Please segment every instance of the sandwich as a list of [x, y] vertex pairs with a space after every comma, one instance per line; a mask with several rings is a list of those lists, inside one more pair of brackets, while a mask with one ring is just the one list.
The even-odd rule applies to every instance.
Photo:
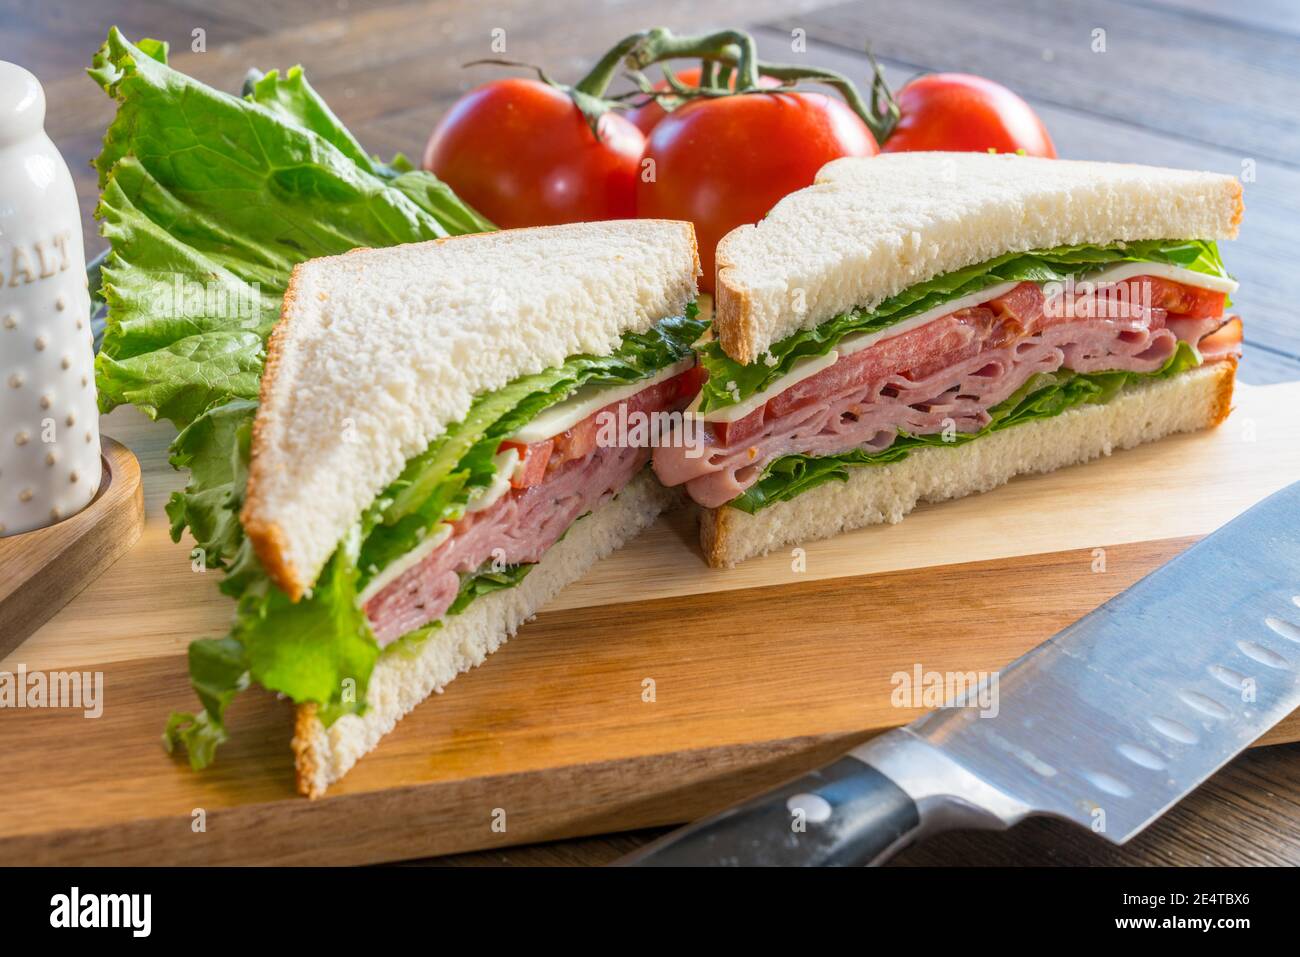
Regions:
[[653, 521], [676, 496], [653, 480], [649, 431], [634, 420], [677, 414], [698, 391], [692, 345], [706, 329], [694, 306], [698, 258], [691, 224], [642, 219], [483, 233], [312, 259], [295, 266], [269, 344], [247, 446], [246, 477], [237, 519], [260, 574], [243, 590], [231, 635], [191, 645], [190, 670], [204, 711], [173, 717], [168, 738], [207, 756], [230, 696], [251, 682], [291, 697], [297, 706], [293, 746], [299, 791], [315, 797], [336, 781], [411, 709], [499, 647], [552, 596]]
[[500, 232], [431, 174], [396, 156], [385, 162], [365, 149], [296, 68], [252, 76], [239, 97], [211, 88], [169, 65], [165, 42], [131, 41], [113, 28], [89, 72], [117, 106], [95, 166], [102, 192], [96, 214], [112, 250], [90, 277], [91, 294], [108, 315], [95, 375], [101, 412], [125, 405], [177, 426], [169, 461], [189, 476], [165, 504], [173, 539], [190, 547], [175, 557], [196, 571], [220, 571], [219, 589], [237, 602], [228, 634], [191, 641], [186, 662], [199, 707], [170, 716], [162, 740], [199, 769], [218, 759], [232, 701], [256, 684], [297, 705], [292, 742], [300, 791], [318, 796], [428, 694], [483, 660], [563, 586], [631, 537], [676, 496], [656, 484], [646, 467], [652, 435], [637, 425], [655, 414], [669, 421], [699, 388], [691, 346], [706, 328], [693, 304], [698, 258], [690, 225], [646, 220]]
[[701, 508], [702, 545], [709, 564], [722, 568], [778, 548], [873, 524], [898, 522], [920, 502], [938, 502], [992, 489], [1023, 473], [1052, 471], [1176, 433], [1213, 427], [1228, 415], [1243, 329], [1228, 309], [1236, 284], [1224, 267], [1215, 242], [1236, 236], [1242, 212], [1242, 186], [1229, 176], [1140, 166], [985, 154], [905, 153], [834, 161], [820, 171], [813, 186], [786, 196], [763, 221], [731, 231], [719, 245], [713, 337], [698, 348], [705, 381], [690, 410], [700, 441], [656, 448], [653, 468], [664, 485], [683, 488]]

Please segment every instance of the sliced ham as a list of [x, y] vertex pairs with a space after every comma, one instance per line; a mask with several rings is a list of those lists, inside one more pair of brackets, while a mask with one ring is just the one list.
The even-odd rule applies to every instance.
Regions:
[[792, 386], [740, 421], [706, 425], [704, 453], [666, 444], [655, 449], [653, 467], [663, 484], [685, 484], [690, 497], [705, 507], [720, 507], [755, 483], [768, 463], [785, 454], [831, 455], [858, 448], [876, 452], [890, 447], [899, 433], [934, 434], [950, 424], [962, 432], [975, 432], [990, 423], [989, 409], [1008, 398], [1034, 374], [1066, 368], [1082, 373], [1109, 371], [1153, 372], [1164, 365], [1182, 341], [1195, 343], [1224, 323], [1222, 316], [1170, 316], [1159, 302], [1205, 312], [1204, 297], [1180, 295], [1178, 284], [1156, 279], [1157, 288], [1144, 287], [1145, 276], [1074, 296], [1068, 301], [1046, 299], [1040, 286], [1026, 281], [997, 299], [949, 315], [841, 358], [836, 364]]
[[679, 410], [689, 400], [678, 377], [653, 386], [625, 400], [603, 408], [560, 435], [527, 448], [524, 463], [545, 445], [546, 465], [540, 480], [513, 489], [490, 507], [469, 513], [453, 524], [452, 537], [373, 596], [363, 609], [381, 646], [442, 616], [458, 595], [461, 574], [475, 571], [490, 561], [504, 566], [537, 562], [578, 518], [602, 505], [620, 491], [650, 460], [649, 445], [603, 445], [598, 441], [601, 416]]

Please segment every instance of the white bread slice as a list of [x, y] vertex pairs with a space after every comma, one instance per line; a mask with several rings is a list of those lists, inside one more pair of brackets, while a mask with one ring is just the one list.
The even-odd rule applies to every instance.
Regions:
[[309, 588], [346, 531], [413, 456], [466, 413], [474, 396], [559, 364], [575, 353], [609, 354], [627, 332], [642, 332], [664, 317], [680, 315], [694, 297], [699, 266], [693, 226], [679, 221], [644, 220], [590, 223], [486, 233], [312, 260], [295, 268], [268, 350], [253, 438], [247, 498], [240, 518], [266, 572], [295, 601]]
[[451, 617], [411, 653], [397, 652], [384, 655], [373, 670], [367, 692], [368, 711], [340, 718], [327, 729], [317, 717], [315, 704], [298, 706], [293, 743], [299, 793], [317, 798], [396, 725], [397, 721], [432, 693], [439, 692], [458, 675], [482, 663], [562, 588], [581, 577], [591, 566], [648, 527], [662, 510], [679, 499], [677, 494], [660, 486], [647, 469], [629, 483], [613, 500], [577, 522], [518, 586], [478, 598], [460, 615]]
[[1009, 428], [952, 448], [925, 448], [892, 465], [851, 469], [847, 482], [829, 482], [752, 514], [728, 507], [701, 511], [701, 545], [709, 565], [720, 569], [798, 542], [829, 538], [841, 532], [875, 524], [900, 522], [920, 502], [939, 502], [993, 489], [1020, 474], [1049, 472], [1181, 432], [1193, 431], [1218, 425], [1230, 412], [1236, 362], [1229, 360], [1201, 366], [1168, 379], [1134, 383], [1106, 404], [1081, 406], [1051, 418]]
[[739, 363], [753, 363], [775, 342], [857, 306], [869, 308], [915, 284], [1014, 251], [1148, 239], [1222, 239], [1235, 237], [1242, 212], [1241, 184], [1231, 176], [1135, 165], [1045, 159], [1003, 154], [917, 152], [835, 160], [819, 171], [814, 185], [785, 197], [759, 224], [742, 226], [727, 234], [718, 245], [714, 325], [724, 351]]

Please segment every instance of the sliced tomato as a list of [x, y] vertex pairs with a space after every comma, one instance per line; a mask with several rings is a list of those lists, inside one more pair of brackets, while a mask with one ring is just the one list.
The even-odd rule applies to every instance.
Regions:
[[717, 439], [721, 444], [728, 446], [741, 442], [750, 437], [758, 434], [762, 430], [765, 412], [768, 406], [764, 406], [757, 409], [740, 419], [730, 422], [710, 422], [710, 428]]
[[698, 364], [668, 381], [675, 384], [675, 398], [690, 401], [699, 393], [707, 377], [707, 373], [702, 366]]
[[1166, 310], [1170, 314], [1195, 318], [1219, 316], [1223, 313], [1226, 301], [1226, 294], [1157, 277], [1143, 276], [1134, 280], [1149, 285], [1152, 307]]
[[556, 436], [551, 440], [554, 444], [548, 468], [553, 469], [569, 461], [586, 457], [595, 449], [598, 429], [597, 418], [600, 412], [592, 414], [564, 432]]
[[541, 483], [546, 473], [547, 466], [552, 454], [554, 442], [550, 439], [529, 445], [510, 441], [502, 442], [498, 449], [499, 452], [512, 447], [518, 452], [522, 466], [510, 480], [511, 487], [518, 489], [525, 488]]

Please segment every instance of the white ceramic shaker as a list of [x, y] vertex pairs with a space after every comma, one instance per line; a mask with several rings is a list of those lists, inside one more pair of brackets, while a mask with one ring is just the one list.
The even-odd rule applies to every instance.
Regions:
[[82, 510], [93, 499], [101, 482], [101, 460], [83, 243], [78, 204], [68, 167], [44, 130], [45, 98], [40, 84], [30, 72], [12, 63], [0, 61], [0, 537], [53, 524]]

